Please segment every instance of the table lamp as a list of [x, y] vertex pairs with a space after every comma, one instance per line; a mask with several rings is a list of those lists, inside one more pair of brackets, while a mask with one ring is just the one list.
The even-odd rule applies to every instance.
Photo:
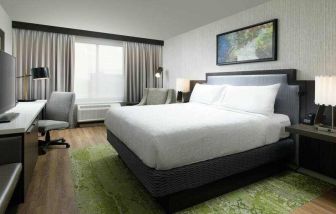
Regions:
[[321, 118], [321, 114], [322, 116], [324, 111], [324, 106], [331, 106], [332, 108], [332, 117], [331, 128], [329, 127], [322, 127], [319, 123], [322, 121], [317, 121], [317, 124], [315, 124], [318, 130], [321, 131], [336, 132], [334, 128], [335, 123], [334, 112], [334, 108], [336, 105], [336, 76], [316, 76], [315, 79], [315, 103], [319, 105], [319, 109], [316, 118]]
[[49, 78], [49, 69], [46, 67], [40, 67], [36, 68], [32, 68], [31, 70], [31, 74], [26, 74], [22, 76], [16, 77], [18, 78], [22, 78], [23, 80], [23, 95], [24, 99], [17, 100], [20, 102], [32, 102], [36, 100], [34, 99], [29, 99], [28, 96], [28, 82], [30, 77], [34, 78], [32, 79], [34, 80], [38, 80], [45, 79]]
[[186, 79], [178, 78], [176, 81], [176, 91], [178, 92], [177, 95], [177, 101], [180, 102], [185, 102], [183, 95], [183, 93], [188, 93], [190, 90], [190, 80]]

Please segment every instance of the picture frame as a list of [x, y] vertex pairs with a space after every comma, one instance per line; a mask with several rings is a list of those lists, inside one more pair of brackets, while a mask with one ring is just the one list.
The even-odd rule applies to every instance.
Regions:
[[0, 28], [0, 51], [5, 51], [5, 35], [4, 30], [3, 32]]
[[279, 19], [274, 19], [267, 21], [241, 28], [231, 31], [219, 34], [216, 37], [216, 64], [220, 66], [224, 65], [259, 62], [272, 61], [277, 61], [278, 20]]

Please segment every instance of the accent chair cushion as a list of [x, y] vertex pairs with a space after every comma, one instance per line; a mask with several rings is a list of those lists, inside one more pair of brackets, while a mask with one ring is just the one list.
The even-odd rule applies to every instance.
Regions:
[[51, 130], [64, 129], [68, 128], [70, 123], [62, 121], [48, 120], [39, 120], [38, 125], [40, 133], [41, 132], [46, 132]]
[[146, 102], [146, 105], [154, 105], [165, 104], [167, 99], [168, 91], [167, 89], [161, 89], [153, 88], [149, 88], [148, 90], [148, 94]]

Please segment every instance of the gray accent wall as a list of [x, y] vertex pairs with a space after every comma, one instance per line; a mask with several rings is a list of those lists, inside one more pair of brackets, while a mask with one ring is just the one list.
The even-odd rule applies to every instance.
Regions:
[[5, 33], [5, 52], [12, 54], [12, 33], [11, 20], [7, 13], [6, 12], [0, 4], [0, 29], [2, 29]]
[[[298, 70], [298, 79], [303, 80], [313, 80], [316, 75], [336, 74], [336, 0], [273, 0], [266, 3], [212, 23], [180, 35], [166, 40], [163, 53], [163, 66], [165, 70], [166, 86], [175, 88], [176, 78], [199, 79], [204, 79], [207, 72], [218, 72], [233, 71], [256, 70], [276, 69], [293, 68]], [[220, 66], [216, 66], [216, 35], [222, 33], [275, 18], [279, 18], [278, 61]]]

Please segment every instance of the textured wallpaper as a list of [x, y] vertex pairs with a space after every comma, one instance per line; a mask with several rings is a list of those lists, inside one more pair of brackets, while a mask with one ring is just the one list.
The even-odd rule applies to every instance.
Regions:
[[[176, 78], [200, 79], [204, 79], [207, 72], [244, 71], [250, 70], [294, 68], [298, 70], [298, 78], [301, 80], [312, 80], [317, 75], [336, 74], [336, 0], [274, 0], [229, 17], [217, 21], [167, 40], [166, 39], [163, 54], [163, 64], [166, 74], [166, 86], [175, 88], [175, 84]], [[220, 66], [216, 66], [216, 35], [222, 33], [275, 18], [279, 18], [278, 51], [278, 61]]]

